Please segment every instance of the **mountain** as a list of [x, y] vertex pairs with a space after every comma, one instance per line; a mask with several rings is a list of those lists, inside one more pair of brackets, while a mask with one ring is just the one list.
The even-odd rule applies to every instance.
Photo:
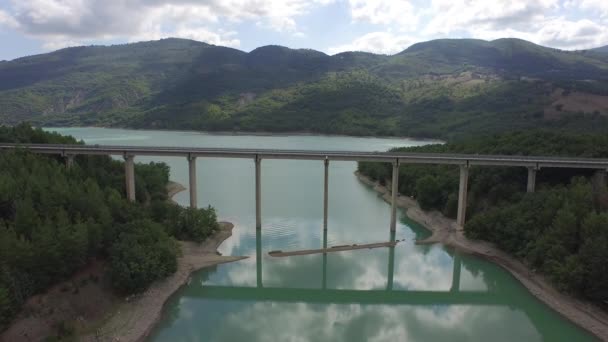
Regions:
[[600, 47], [597, 48], [591, 49], [589, 51], [600, 53], [608, 53], [608, 45]]
[[0, 123], [14, 124], [25, 120], [44, 125], [96, 125], [147, 128], [167, 128], [204, 130], [289, 132], [298, 131], [363, 135], [410, 135], [448, 138], [478, 132], [495, 132], [541, 126], [550, 128], [574, 130], [608, 130], [608, 58], [599, 51], [563, 51], [544, 47], [518, 39], [502, 39], [491, 41], [468, 39], [443, 39], [415, 44], [400, 53], [390, 56], [359, 52], [345, 52], [331, 56], [311, 49], [292, 49], [274, 45], [261, 47], [249, 52], [188, 40], [172, 39], [111, 46], [94, 46], [67, 48], [50, 53], [0, 62]]
[[488, 41], [469, 39], [443, 39], [415, 44], [400, 54], [407, 57], [430, 61], [435, 65], [453, 66], [464, 65], [470, 65], [508, 74], [523, 75], [531, 77], [539, 77], [553, 79], [575, 79], [596, 78], [598, 73], [606, 77], [606, 65], [602, 62], [579, 53], [563, 51], [540, 46], [524, 40], [511, 38]]

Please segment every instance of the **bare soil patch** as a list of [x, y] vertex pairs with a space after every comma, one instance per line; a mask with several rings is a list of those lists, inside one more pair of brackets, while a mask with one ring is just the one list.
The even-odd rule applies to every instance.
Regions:
[[564, 89], [558, 88], [551, 95], [551, 102], [544, 110], [545, 118], [550, 119], [557, 119], [565, 115], [576, 113], [595, 114], [597, 115], [608, 116], [608, 96], [599, 95], [575, 91], [568, 93], [564, 93]]
[[99, 322], [121, 302], [121, 298], [114, 295], [104, 271], [105, 265], [104, 261], [93, 261], [90, 265], [73, 276], [68, 280], [57, 284], [44, 293], [31, 297], [23, 307], [21, 312], [13, 323], [0, 337], [0, 341], [41, 341], [50, 336], [55, 335], [60, 324], [72, 327], [77, 331], [85, 331], [93, 327]]

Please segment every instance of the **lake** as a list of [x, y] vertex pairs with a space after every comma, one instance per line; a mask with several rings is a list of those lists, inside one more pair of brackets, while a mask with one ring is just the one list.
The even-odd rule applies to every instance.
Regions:
[[[424, 228], [409, 219], [400, 211], [397, 232], [392, 237], [389, 230], [390, 207], [378, 194], [355, 178], [356, 162], [331, 162], [329, 170], [329, 218], [327, 234], [323, 233], [323, 161], [262, 160], [262, 230], [255, 230], [254, 161], [241, 159], [197, 158], [198, 206], [214, 206], [220, 219], [234, 223], [233, 235], [218, 248], [223, 255], [245, 255], [248, 259], [200, 271], [194, 274], [190, 283], [178, 291], [166, 305], [161, 321], [148, 341], [515, 341], [594, 341], [593, 337], [560, 316], [534, 297], [506, 271], [487, 261], [470, 256], [456, 254], [440, 245], [418, 246], [413, 242], [430, 234]], [[422, 145], [430, 141], [410, 139], [389, 139], [322, 136], [278, 136], [222, 135], [189, 132], [86, 128], [48, 128], [84, 140], [87, 144], [116, 145], [209, 147], [381, 151], [394, 147]], [[403, 240], [396, 247], [278, 258], [269, 256], [268, 251], [308, 249], [339, 245], [384, 242], [392, 239]], [[155, 157], [136, 157], [137, 162], [164, 161], [171, 167], [171, 179], [188, 187], [188, 167], [186, 158]], [[181, 205], [189, 205], [188, 191], [174, 196]]]

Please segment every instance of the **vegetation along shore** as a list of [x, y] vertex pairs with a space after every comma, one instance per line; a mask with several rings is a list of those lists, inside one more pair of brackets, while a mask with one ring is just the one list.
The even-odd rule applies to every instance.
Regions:
[[[77, 156], [69, 168], [62, 157], [33, 155], [24, 150], [0, 153], [0, 228], [0, 328], [2, 341], [56, 339], [103, 335], [124, 336], [136, 341], [147, 333], [159, 316], [164, 301], [185, 282], [192, 271], [216, 264], [241, 259], [237, 257], [222, 257], [216, 254], [216, 247], [230, 235], [232, 224], [218, 222], [213, 208], [192, 209], [182, 207], [168, 200], [168, 189], [173, 195], [180, 187], [169, 183], [169, 168], [163, 163], [137, 164], [135, 168], [138, 202], [129, 202], [124, 198], [123, 163], [104, 156]], [[32, 128], [25, 124], [12, 127], [0, 127], [0, 142], [77, 144], [73, 138]], [[127, 318], [130, 313], [138, 315], [137, 324]], [[122, 324], [114, 324], [118, 316]]]
[[[401, 165], [399, 177], [399, 205], [407, 209], [408, 216], [432, 230], [433, 234], [426, 242], [440, 242], [494, 261], [511, 272], [535, 295], [561, 314], [603, 339], [608, 339], [608, 318], [605, 309], [608, 287], [608, 274], [603, 270], [608, 260], [608, 230], [608, 199], [606, 186], [593, 182], [593, 173], [582, 171], [543, 169], [538, 174], [539, 185], [535, 193], [526, 193], [526, 170], [518, 168], [490, 167], [472, 167], [470, 176], [467, 221], [463, 231], [456, 229], [454, 222], [458, 184], [458, 168], [447, 166]], [[532, 131], [480, 137], [444, 144], [398, 149], [410, 152], [433, 152], [546, 155], [608, 157], [608, 137], [601, 135], [587, 135], [558, 133], [545, 131]], [[373, 186], [388, 198], [386, 186], [390, 177], [390, 165], [360, 162], [358, 174], [360, 179]]]

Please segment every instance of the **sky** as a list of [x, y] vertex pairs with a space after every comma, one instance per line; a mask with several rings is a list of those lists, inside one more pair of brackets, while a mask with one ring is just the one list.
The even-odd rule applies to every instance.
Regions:
[[186, 38], [248, 51], [264, 45], [275, 44], [295, 48], [311, 48], [331, 54], [347, 51], [365, 51], [384, 54], [398, 53], [414, 43], [439, 38], [476, 38], [488, 40], [510, 37], [525, 39], [541, 45], [568, 50], [584, 49], [608, 45], [608, 0], [434, 0], [430, 1], [404, 0], [375, 1], [371, 0], [0, 0], [0, 60], [9, 60], [23, 56], [47, 52], [70, 46], [91, 45], [107, 45], [172, 37]]

